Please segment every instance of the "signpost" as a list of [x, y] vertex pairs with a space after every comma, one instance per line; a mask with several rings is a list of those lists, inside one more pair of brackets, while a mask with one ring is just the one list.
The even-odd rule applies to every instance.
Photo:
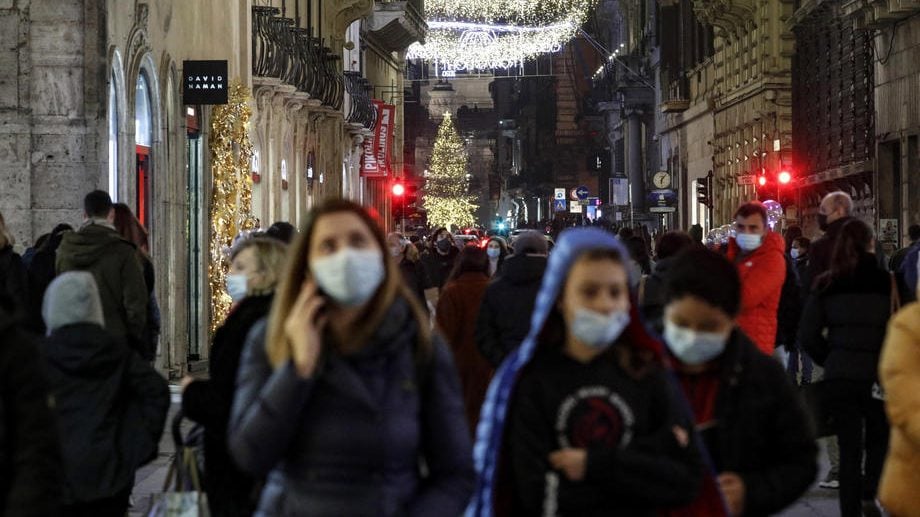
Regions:
[[567, 204], [565, 199], [554, 199], [553, 202], [554, 211], [557, 212], [565, 212], [567, 208]]
[[588, 198], [589, 192], [588, 188], [584, 186], [579, 186], [575, 191], [576, 195], [579, 200], [585, 200]]
[[755, 175], [742, 175], [737, 177], [737, 185], [754, 185], [756, 177]]

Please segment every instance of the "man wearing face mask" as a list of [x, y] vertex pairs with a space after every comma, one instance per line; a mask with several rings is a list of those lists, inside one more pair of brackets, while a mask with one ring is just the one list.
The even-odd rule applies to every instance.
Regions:
[[778, 307], [787, 271], [784, 241], [780, 235], [770, 230], [767, 224], [767, 211], [762, 203], [754, 201], [741, 205], [735, 213], [735, 225], [736, 237], [730, 239], [727, 252], [727, 258], [736, 265], [742, 284], [741, 305], [737, 320], [739, 328], [746, 333], [762, 352], [772, 356], [776, 344]]
[[800, 497], [814, 480], [817, 472], [816, 446], [808, 418], [792, 385], [779, 363], [761, 353], [738, 326], [737, 319], [743, 305], [743, 285], [735, 268], [721, 256], [708, 250], [694, 248], [679, 254], [667, 275], [664, 337], [682, 387], [696, 419], [696, 425], [717, 476], [713, 482], [706, 481], [700, 495], [693, 504], [667, 514], [676, 517], [724, 515], [721, 507], [723, 496], [730, 515], [760, 516], [777, 513]]
[[430, 248], [423, 256], [422, 260], [424, 265], [432, 287], [437, 288], [439, 290], [443, 288], [450, 273], [453, 269], [459, 252], [448, 229], [442, 227], [437, 229], [433, 234]]

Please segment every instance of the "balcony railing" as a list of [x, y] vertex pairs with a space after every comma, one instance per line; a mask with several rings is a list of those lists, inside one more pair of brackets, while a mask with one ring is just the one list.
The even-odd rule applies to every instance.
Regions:
[[371, 86], [365, 78], [361, 77], [360, 73], [352, 71], [345, 71], [344, 76], [346, 89], [349, 95], [350, 101], [350, 108], [347, 117], [347, 122], [360, 124], [367, 129], [372, 129], [376, 122], [377, 111], [371, 99], [370, 90]]
[[253, 58], [252, 63], [252, 72], [255, 77], [275, 78], [320, 101], [325, 105], [337, 110], [342, 108], [344, 93], [344, 78], [338, 71], [337, 61], [342, 59], [323, 45], [321, 40], [312, 36], [310, 29], [298, 27], [294, 19], [280, 16], [279, 8], [263, 6], [253, 6], [252, 37]]

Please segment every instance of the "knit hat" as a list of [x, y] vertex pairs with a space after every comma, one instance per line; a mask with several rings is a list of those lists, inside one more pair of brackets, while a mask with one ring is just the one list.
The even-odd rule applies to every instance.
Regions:
[[84, 271], [73, 271], [61, 274], [53, 280], [45, 292], [42, 309], [42, 315], [49, 333], [61, 327], [79, 323], [90, 323], [104, 326], [104, 319], [101, 301], [96, 282], [92, 274]]
[[512, 244], [515, 254], [525, 254], [529, 253], [538, 254], [548, 254], [548, 248], [547, 241], [544, 235], [534, 230], [526, 230], [517, 235], [513, 240]]

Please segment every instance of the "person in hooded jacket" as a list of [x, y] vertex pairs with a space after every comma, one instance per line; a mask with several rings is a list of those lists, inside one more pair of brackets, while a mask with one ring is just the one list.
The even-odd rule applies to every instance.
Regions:
[[737, 326], [736, 318], [741, 308], [743, 288], [735, 267], [722, 256], [709, 250], [692, 248], [676, 256], [667, 274], [664, 338], [682, 387], [695, 417], [696, 428], [708, 454], [709, 466], [716, 475], [715, 479], [707, 477], [700, 495], [692, 504], [668, 513], [668, 517], [714, 517], [722, 515], [767, 516], [779, 512], [804, 494], [817, 475], [817, 447], [809, 418], [791, 382], [778, 362], [759, 352], [756, 346]]
[[137, 246], [122, 237], [116, 230], [114, 224], [114, 208], [108, 193], [99, 190], [88, 193], [84, 199], [85, 222], [77, 232], [68, 232], [64, 234], [56, 256], [56, 271], [60, 273], [76, 270], [91, 272], [95, 278], [103, 308], [105, 329], [116, 338], [125, 341], [142, 355], [147, 353], [145, 342], [149, 293], [137, 251]]
[[455, 361], [462, 385], [467, 419], [471, 431], [475, 430], [481, 406], [493, 372], [493, 367], [480, 353], [476, 346], [474, 337], [476, 322], [481, 302], [489, 282], [488, 270], [489, 262], [487, 255], [483, 250], [474, 246], [466, 246], [459, 256], [457, 264], [438, 302], [437, 313], [437, 322], [454, 354]]
[[841, 516], [848, 517], [860, 515], [863, 511], [862, 505], [872, 508], [888, 444], [889, 431], [884, 409], [883, 395], [878, 385], [879, 361], [891, 312], [893, 279], [890, 273], [879, 267], [877, 258], [872, 252], [874, 246], [872, 230], [861, 220], [849, 219], [837, 232], [829, 270], [817, 278], [803, 313], [799, 333], [799, 342], [813, 360], [824, 368], [822, 402], [833, 418], [839, 449], [839, 499]]
[[0, 307], [0, 515], [7, 517], [55, 517], [60, 515], [63, 491], [62, 463], [59, 438], [53, 406], [54, 402], [50, 396], [38, 344], [21, 328], [10, 314]]
[[649, 275], [643, 276], [639, 283], [638, 292], [639, 311], [648, 325], [660, 335], [663, 331], [663, 319], [665, 300], [665, 278], [676, 256], [683, 250], [693, 246], [693, 240], [688, 234], [676, 231], [671, 231], [660, 236], [656, 246], [656, 260], [653, 272]]
[[530, 328], [530, 320], [546, 267], [548, 250], [546, 238], [536, 232], [523, 232], [516, 238], [515, 253], [506, 260], [500, 273], [486, 289], [476, 323], [475, 337], [477, 346], [481, 354], [496, 368], [500, 365], [507, 355], [522, 343]]
[[204, 451], [207, 470], [204, 482], [212, 517], [250, 516], [254, 512], [258, 496], [256, 479], [242, 472], [233, 462], [227, 447], [227, 431], [240, 361], [246, 336], [255, 323], [268, 315], [274, 296], [274, 291], [286, 257], [287, 247], [281, 240], [265, 237], [253, 237], [241, 241], [232, 250], [230, 271], [227, 277], [227, 291], [234, 303], [224, 323], [215, 332], [209, 358], [209, 380], [194, 380], [188, 376], [183, 382], [182, 408], [184, 416], [205, 426]]
[[757, 346], [765, 354], [772, 355], [775, 351], [778, 324], [777, 319], [781, 295], [787, 272], [787, 262], [785, 256], [785, 244], [782, 236], [769, 228], [766, 207], [756, 200], [741, 205], [736, 211], [734, 224], [736, 235], [729, 240], [726, 257], [736, 265], [742, 284], [741, 307], [737, 319], [738, 326]]
[[45, 336], [45, 326], [41, 311], [45, 291], [56, 275], [55, 266], [56, 254], [64, 233], [73, 229], [69, 224], [59, 224], [53, 229], [48, 238], [36, 251], [28, 267], [29, 295], [30, 308], [27, 323], [28, 329], [40, 336]]
[[136, 353], [104, 330], [102, 306], [93, 274], [75, 271], [59, 275], [47, 288], [43, 305], [43, 313], [49, 334], [42, 346], [48, 378], [54, 400], [63, 452], [64, 492], [64, 516], [123, 517], [127, 509], [136, 470], [155, 458], [170, 402], [167, 382]]
[[26, 317], [29, 304], [29, 294], [27, 286], [28, 278], [26, 269], [19, 254], [13, 251], [14, 239], [12, 233], [6, 225], [1, 212], [0, 215], [0, 306], [4, 307], [17, 319], [21, 320]]
[[268, 320], [259, 323], [250, 331], [241, 364], [228, 434], [230, 452], [240, 468], [254, 476], [267, 476], [256, 516], [408, 516], [459, 515], [467, 503], [474, 477], [469, 432], [466, 425], [459, 380], [446, 344], [430, 330], [427, 315], [405, 286], [376, 221], [360, 206], [347, 200], [331, 200], [314, 209], [293, 248]]
[[696, 497], [702, 476], [699, 452], [690, 436], [690, 423], [680, 410], [679, 395], [663, 365], [661, 345], [648, 334], [631, 299], [627, 270], [628, 252], [613, 235], [592, 227], [565, 231], [549, 260], [527, 340], [507, 359], [494, 377], [478, 428], [475, 460], [480, 482], [469, 512], [475, 516], [507, 515], [652, 516], [669, 507], [689, 502]]

